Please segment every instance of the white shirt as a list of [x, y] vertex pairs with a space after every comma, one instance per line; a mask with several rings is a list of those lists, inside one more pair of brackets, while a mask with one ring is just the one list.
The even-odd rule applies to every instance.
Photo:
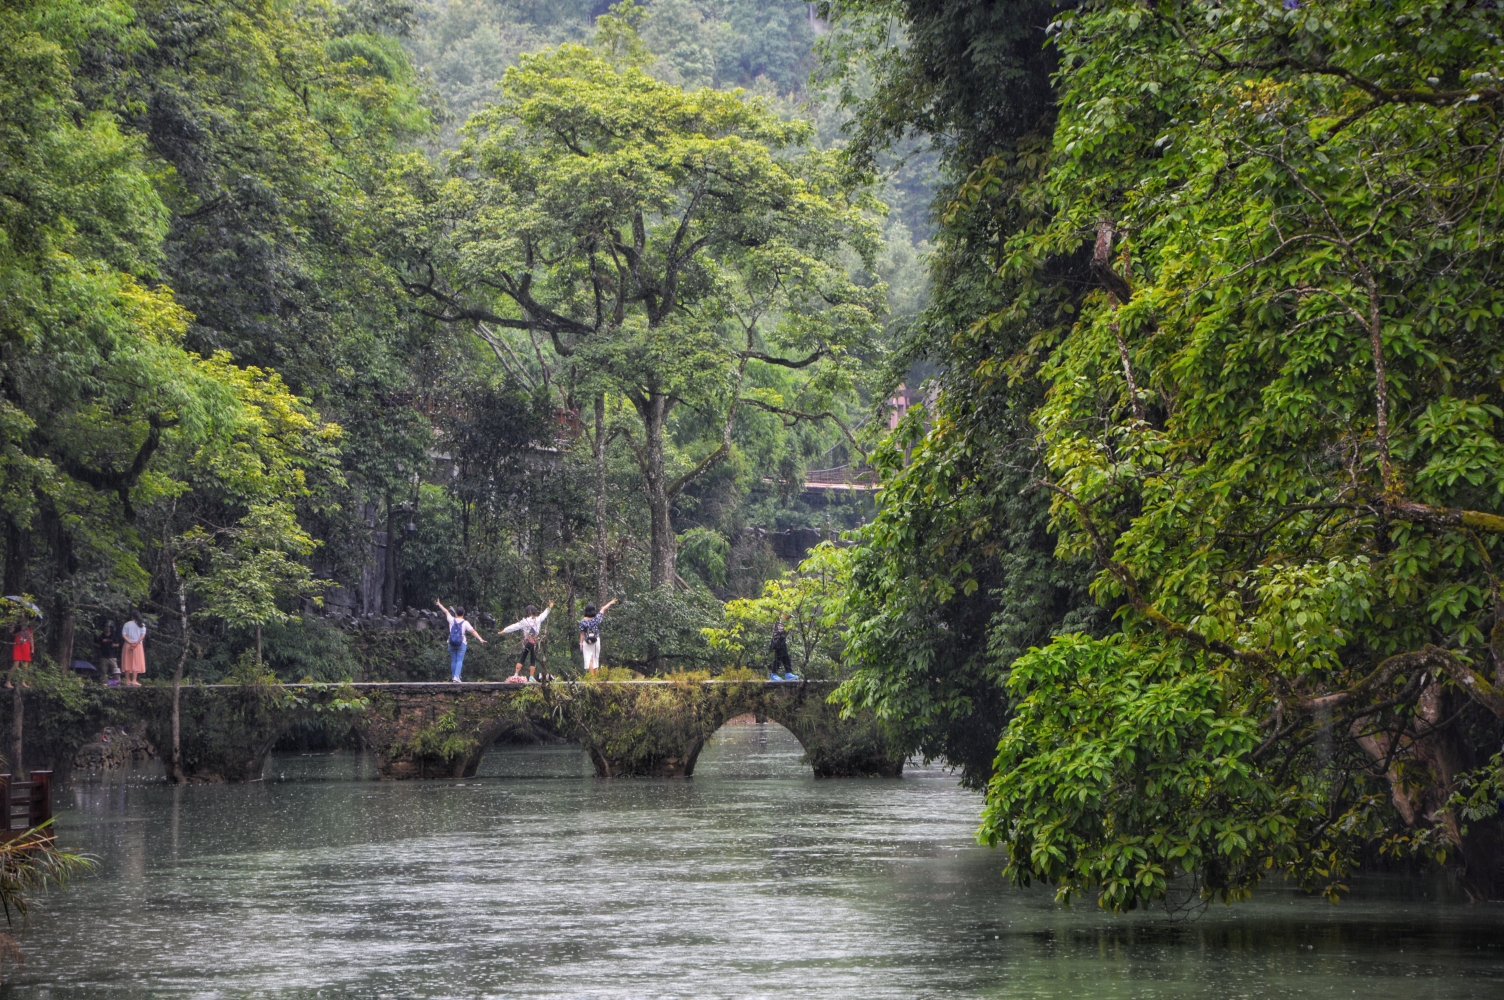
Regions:
[[136, 643], [142, 641], [146, 634], [146, 629], [144, 625], [139, 624], [134, 621], [129, 621], [122, 627], [122, 636], [127, 642]]
[[525, 637], [536, 637], [539, 633], [542, 623], [548, 616], [550, 609], [546, 608], [535, 617], [525, 617], [501, 630], [503, 634], [519, 631], [523, 631]]

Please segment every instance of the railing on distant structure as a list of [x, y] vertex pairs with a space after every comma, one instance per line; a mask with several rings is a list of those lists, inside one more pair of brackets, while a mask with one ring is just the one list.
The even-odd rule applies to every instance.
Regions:
[[846, 465], [827, 469], [806, 470], [804, 477], [806, 490], [817, 491], [831, 490], [842, 491], [870, 491], [878, 489], [881, 484], [875, 471], [870, 469], [860, 469]]

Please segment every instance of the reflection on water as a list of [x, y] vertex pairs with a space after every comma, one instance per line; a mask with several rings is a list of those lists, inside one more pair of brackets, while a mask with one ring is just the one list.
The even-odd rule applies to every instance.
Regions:
[[356, 755], [273, 758], [263, 784], [178, 788], [117, 775], [61, 793], [60, 836], [101, 858], [98, 874], [45, 899], [20, 937], [28, 964], [7, 976], [0, 997], [157, 997], [934, 997], [1321, 997], [1490, 998], [1504, 996], [1504, 911], [1458, 904], [1435, 884], [1370, 883], [1339, 907], [1279, 890], [1239, 908], [1215, 907], [1196, 923], [1169, 924], [1161, 917], [1108, 918], [1087, 907], [1063, 913], [1045, 892], [1012, 890], [998, 879], [999, 857], [972, 842], [979, 801], [938, 770], [914, 769], [902, 779], [814, 780], [788, 732], [770, 725], [724, 728], [689, 781], [596, 780], [578, 747], [496, 748], [474, 780], [377, 783], [370, 760]]

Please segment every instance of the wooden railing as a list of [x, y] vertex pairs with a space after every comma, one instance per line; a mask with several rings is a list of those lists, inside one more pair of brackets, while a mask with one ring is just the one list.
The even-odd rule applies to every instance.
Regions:
[[0, 840], [10, 841], [52, 818], [51, 784], [52, 771], [37, 770], [30, 773], [29, 779], [23, 780], [14, 779], [11, 774], [0, 774], [0, 799], [4, 804], [4, 827], [0, 831]]

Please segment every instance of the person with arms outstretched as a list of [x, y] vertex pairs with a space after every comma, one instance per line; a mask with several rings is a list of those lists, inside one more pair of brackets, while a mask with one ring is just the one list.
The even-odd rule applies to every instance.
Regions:
[[584, 616], [579, 622], [580, 646], [585, 669], [592, 674], [599, 669], [601, 647], [600, 632], [605, 613], [615, 604], [617, 599], [613, 599], [598, 609], [593, 605], [587, 605], [584, 609]]
[[528, 661], [529, 667], [528, 682], [536, 681], [537, 657], [539, 638], [542, 625], [554, 604], [551, 600], [547, 606], [540, 614], [534, 605], [527, 605], [525, 616], [516, 622], [503, 628], [498, 634], [521, 632], [523, 637], [523, 644], [518, 656], [513, 678], [520, 678], [523, 663]]
[[473, 634], [483, 645], [486, 641], [465, 618], [465, 609], [461, 606], [457, 606], [452, 611], [444, 606], [437, 598], [435, 604], [445, 613], [449, 626], [448, 636], [452, 682], [460, 684], [467, 643], [466, 634]]

